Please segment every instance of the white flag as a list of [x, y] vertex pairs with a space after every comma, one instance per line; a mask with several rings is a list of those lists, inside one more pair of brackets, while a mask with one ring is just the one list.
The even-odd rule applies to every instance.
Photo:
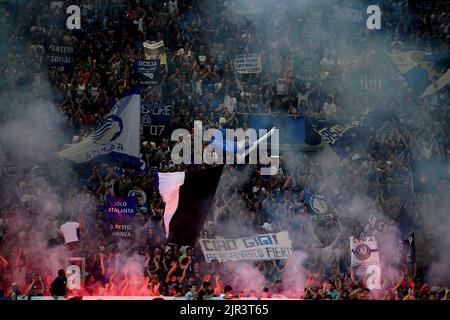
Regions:
[[140, 162], [140, 88], [136, 87], [125, 94], [109, 114], [105, 117], [97, 130], [96, 130], [79, 143], [71, 145], [59, 152], [60, 156], [71, 160], [76, 163], [83, 163], [101, 160], [105, 158], [126, 162], [139, 166]]

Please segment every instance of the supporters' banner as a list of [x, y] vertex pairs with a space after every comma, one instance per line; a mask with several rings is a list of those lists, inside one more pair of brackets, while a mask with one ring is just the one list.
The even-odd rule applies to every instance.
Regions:
[[377, 242], [375, 237], [369, 237], [358, 239], [350, 236], [351, 262], [352, 268], [356, 267], [361, 269], [365, 272], [366, 276], [366, 286], [371, 290], [377, 289], [381, 289], [381, 276], [380, 261]]
[[450, 51], [439, 53], [426, 53], [422, 51], [411, 51], [407, 52], [397, 52], [387, 53], [398, 70], [404, 77], [410, 88], [422, 97], [428, 96], [440, 90], [450, 83]]
[[141, 85], [150, 86], [155, 86], [159, 84], [161, 80], [160, 63], [159, 58], [154, 60], [140, 60], [135, 62], [135, 69], [138, 75], [139, 79]]
[[128, 193], [128, 197], [135, 197], [136, 201], [136, 209], [138, 213], [143, 214], [147, 214], [148, 212], [147, 197], [145, 191], [141, 190], [142, 189], [138, 189], [136, 190], [130, 190]]
[[380, 232], [386, 233], [391, 231], [392, 225], [375, 216], [374, 214], [371, 214], [368, 219], [368, 221], [363, 231], [360, 236], [360, 238], [362, 238], [370, 236], [375, 236]]
[[307, 188], [305, 188], [304, 191], [304, 201], [306, 205], [307, 205], [310, 212], [315, 214], [322, 215], [328, 213], [329, 209], [328, 205], [324, 197], [313, 193]]
[[153, 60], [158, 59], [160, 60], [160, 64], [163, 65], [167, 64], [167, 60], [166, 55], [164, 49], [164, 43], [162, 40], [158, 42], [155, 42], [147, 41], [143, 43], [145, 58], [146, 56], [146, 60]]
[[367, 267], [371, 265], [379, 265], [379, 255], [377, 242], [375, 237], [367, 237], [359, 239], [354, 237], [350, 237], [351, 255], [351, 263], [352, 267]]
[[113, 107], [111, 112], [105, 117], [99, 127], [92, 133], [79, 143], [71, 145], [59, 152], [59, 156], [69, 159], [76, 163], [84, 163], [94, 161], [102, 161], [110, 159], [129, 163], [136, 166], [140, 165], [140, 134], [139, 130], [140, 110], [140, 88], [136, 87], [126, 93], [122, 99]]
[[57, 44], [49, 44], [47, 50], [47, 54], [48, 64], [51, 66], [57, 66], [59, 71], [67, 71], [70, 69], [74, 62], [73, 58], [73, 54], [74, 50], [72, 46], [61, 45]]
[[171, 134], [171, 125], [170, 127], [172, 105], [161, 105], [141, 104], [141, 134], [145, 137], [154, 141], [159, 142], [163, 138], [170, 138]]
[[285, 91], [286, 85], [286, 79], [282, 78], [281, 78], [277, 80], [277, 94], [279, 95], [283, 95]]
[[242, 73], [246, 74], [253, 73], [259, 73], [262, 71], [261, 54], [257, 54], [253, 53], [254, 54], [243, 54], [235, 56], [234, 61], [234, 66], [236, 70], [237, 73]]
[[200, 239], [200, 243], [205, 257], [206, 262], [211, 262], [214, 260], [218, 260], [219, 262], [228, 261], [253, 260], [253, 261], [270, 260], [276, 260], [287, 259], [293, 256], [293, 251], [291, 242], [287, 231], [282, 232], [258, 235], [252, 237], [235, 239]]
[[106, 210], [107, 216], [110, 222], [110, 228], [111, 236], [117, 238], [133, 238], [133, 228], [132, 221], [135, 216], [136, 212], [136, 198], [132, 196], [128, 197], [124, 197], [106, 196]]

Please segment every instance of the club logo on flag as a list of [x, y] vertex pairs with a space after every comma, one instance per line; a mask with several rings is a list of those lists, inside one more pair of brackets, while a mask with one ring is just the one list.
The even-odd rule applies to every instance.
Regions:
[[365, 260], [366, 260], [370, 257], [371, 253], [371, 251], [370, 247], [365, 244], [360, 244], [355, 248], [354, 252], [357, 258], [362, 261]]
[[98, 130], [95, 131], [92, 135], [93, 141], [98, 144], [104, 145], [117, 139], [121, 134], [123, 130], [123, 123], [121, 119], [115, 115], [109, 115], [105, 120]]
[[354, 237], [350, 237], [351, 255], [351, 261], [353, 266], [367, 267], [371, 265], [379, 265], [379, 257], [377, 241], [374, 237], [369, 237], [358, 239]]
[[59, 156], [70, 160], [78, 164], [93, 161], [113, 160], [130, 163], [136, 166], [139, 166], [140, 151], [140, 88], [137, 86], [126, 92], [111, 110], [111, 112], [106, 116], [98, 129], [78, 143], [67, 145], [62, 150], [58, 152]]

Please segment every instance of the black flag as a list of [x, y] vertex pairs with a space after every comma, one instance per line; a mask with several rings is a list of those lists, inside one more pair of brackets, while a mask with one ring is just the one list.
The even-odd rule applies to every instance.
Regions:
[[407, 247], [406, 258], [408, 263], [410, 264], [414, 264], [416, 261], [416, 257], [415, 240], [415, 236], [414, 232], [412, 232], [405, 241], [406, 249]]
[[188, 245], [194, 247], [197, 241], [212, 203], [223, 169], [223, 164], [210, 168], [199, 170], [183, 172], [178, 172], [158, 173], [158, 189], [165, 203], [164, 220], [166, 231], [166, 235], [169, 243], [175, 243], [181, 246]]

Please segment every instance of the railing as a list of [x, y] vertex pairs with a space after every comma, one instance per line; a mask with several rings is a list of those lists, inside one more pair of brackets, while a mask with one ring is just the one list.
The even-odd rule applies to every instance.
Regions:
[[[31, 297], [31, 300], [41, 301], [45, 301], [60, 300], [60, 301], [67, 300], [155, 300], [155, 299], [187, 301], [184, 297], [162, 296], [73, 296], [65, 297], [39, 296]], [[235, 299], [232, 300], [302, 300], [300, 299], [285, 298], [280, 296], [275, 298], [267, 298], [247, 297]], [[23, 297], [17, 299], [19, 300], [28, 300], [27, 296]], [[210, 300], [220, 300], [218, 299], [207, 299]]]

